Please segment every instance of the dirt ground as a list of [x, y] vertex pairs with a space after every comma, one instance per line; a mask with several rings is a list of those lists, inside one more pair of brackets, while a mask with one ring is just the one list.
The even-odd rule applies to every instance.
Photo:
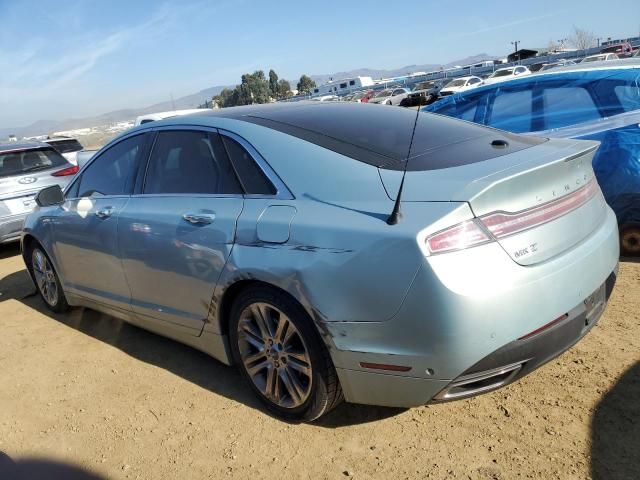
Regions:
[[[324, 479], [356, 478], [361, 479], [445, 478], [466, 479], [640, 479], [640, 262], [622, 262], [619, 280], [606, 313], [590, 334], [570, 351], [514, 385], [474, 399], [407, 410], [387, 409], [344, 404], [318, 423], [307, 425], [288, 425], [266, 414], [232, 368], [228, 368], [199, 352], [98, 313], [79, 308], [64, 316], [51, 315], [35, 295], [16, 246], [0, 246], [0, 447], [0, 479], [14, 478], [16, 470], [35, 473], [37, 478], [52, 478], [37, 472], [68, 471], [60, 478], [173, 479], [261, 478]], [[85, 473], [74, 478], [69, 472]]]

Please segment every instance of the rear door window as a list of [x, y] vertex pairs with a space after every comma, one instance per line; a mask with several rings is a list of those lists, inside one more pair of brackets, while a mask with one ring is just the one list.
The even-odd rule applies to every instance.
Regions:
[[493, 127], [516, 133], [528, 132], [532, 129], [531, 125], [532, 115], [532, 94], [531, 90], [499, 90], [494, 99], [488, 124]]
[[158, 135], [150, 157], [144, 188], [144, 194], [243, 194], [242, 189], [234, 173], [218, 134], [213, 134], [201, 131], [176, 130], [178, 131], [161, 131]]
[[564, 87], [546, 88], [543, 92], [543, 103], [545, 123], [545, 129], [561, 128], [570, 125], [599, 119], [601, 117], [597, 107], [589, 92], [586, 88], [579, 86], [568, 86]]

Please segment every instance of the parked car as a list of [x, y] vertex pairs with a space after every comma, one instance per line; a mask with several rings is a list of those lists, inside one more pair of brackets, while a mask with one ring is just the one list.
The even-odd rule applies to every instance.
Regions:
[[570, 60], [562, 60], [554, 62], [542, 64], [544, 65], [539, 69], [537, 70], [540, 72], [563, 66], [573, 65], [577, 64], [574, 61]]
[[362, 103], [366, 103], [365, 99], [366, 97], [368, 102], [368, 96], [372, 95], [375, 91], [373, 90], [368, 90], [366, 91], [361, 91], [357, 92], [351, 97], [350, 101], [353, 102]]
[[360, 100], [359, 103], [368, 103], [369, 101], [377, 92], [376, 90], [368, 90]]
[[385, 89], [381, 91], [377, 94], [370, 98], [368, 103], [376, 103], [388, 105], [399, 105], [402, 100], [407, 97], [410, 91], [409, 89], [400, 87], [402, 88], [391, 88]]
[[513, 79], [519, 77], [530, 75], [531, 71], [526, 67], [522, 66], [508, 67], [501, 68], [497, 70], [490, 75], [484, 80], [484, 84], [491, 84]]
[[595, 325], [613, 288], [618, 260], [618, 238], [615, 217], [602, 198], [590, 164], [598, 142], [544, 139], [510, 134], [437, 115], [344, 102], [301, 102], [230, 108], [144, 125], [120, 135], [96, 154], [64, 192], [54, 186], [38, 194], [38, 208], [27, 219], [22, 239], [23, 258], [45, 304], [56, 313], [73, 306], [93, 308], [198, 348], [227, 364], [236, 364], [250, 388], [271, 411], [291, 421], [312, 420], [329, 411], [344, 399], [350, 402], [405, 407], [469, 397], [509, 384], [569, 348]]
[[640, 92], [637, 81], [640, 74], [640, 61], [627, 59], [597, 64], [591, 63], [559, 68], [504, 85], [482, 87], [478, 90], [441, 100], [426, 108], [430, 111], [518, 133], [528, 133], [549, 137], [587, 139], [601, 141], [601, 146], [593, 160], [594, 169], [606, 199], [616, 214], [620, 228], [621, 248], [625, 255], [640, 255], [640, 127]]
[[38, 142], [31, 142], [25, 143], [12, 142], [5, 144], [0, 144], [0, 243], [19, 240], [25, 218], [35, 205], [34, 197], [39, 190], [50, 185], [57, 185], [64, 187], [78, 170], [50, 145]]
[[58, 136], [54, 137], [49, 137], [43, 141], [52, 146], [64, 157], [72, 164], [77, 165], [77, 158], [78, 152], [82, 151], [84, 148], [79, 141], [75, 138], [63, 136]]
[[619, 59], [619, 57], [615, 54], [611, 53], [607, 53], [605, 54], [599, 54], [588, 56], [582, 59], [583, 60], [579, 63], [585, 63], [605, 61], [610, 61]]
[[607, 54], [611, 53], [616, 55], [620, 58], [627, 58], [633, 56], [633, 49], [632, 45], [628, 42], [623, 42], [618, 44], [608, 46], [602, 49], [600, 53]]
[[438, 97], [438, 95], [443, 86], [444, 82], [440, 80], [436, 80], [432, 81], [419, 82], [408, 95], [407, 97], [400, 102], [400, 106], [408, 107], [422, 105], [427, 105], [434, 102]]
[[474, 76], [465, 76], [467, 77], [462, 77], [452, 80], [443, 86], [439, 93], [441, 97], [468, 90], [475, 88], [481, 85], [483, 81], [480, 77]]
[[173, 117], [186, 115], [194, 113], [200, 113], [203, 111], [208, 111], [208, 109], [184, 109], [182, 110], [176, 110], [161, 112], [154, 113], [142, 115], [137, 117], [134, 123], [134, 126], [138, 126], [147, 123]]

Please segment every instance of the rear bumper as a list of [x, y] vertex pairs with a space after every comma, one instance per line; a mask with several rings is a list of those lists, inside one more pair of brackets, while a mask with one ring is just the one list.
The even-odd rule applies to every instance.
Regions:
[[28, 214], [23, 214], [9, 216], [0, 217], [0, 243], [5, 243], [19, 240], [20, 238], [24, 222]]
[[604, 283], [592, 294], [570, 311], [563, 320], [533, 335], [512, 341], [488, 355], [452, 381], [420, 378], [337, 368], [337, 370], [346, 399], [348, 402], [397, 407], [410, 407], [433, 403], [438, 403], [462, 399], [493, 391], [514, 382], [537, 369], [566, 351], [578, 342], [596, 325], [603, 313], [617, 277], [617, 267]]
[[[485, 386], [494, 387], [493, 380], [481, 384], [480, 376], [507, 368], [501, 375], [504, 385], [521, 377], [567, 349], [585, 335], [603, 310], [589, 312], [583, 301], [593, 297], [594, 292], [610, 292], [617, 268], [619, 253], [617, 223], [612, 211], [608, 208], [605, 220], [590, 236], [567, 252], [536, 265], [524, 267], [511, 260], [499, 245], [491, 244], [444, 255], [426, 258], [396, 315], [385, 322], [327, 322], [324, 327], [330, 338], [329, 350], [339, 375], [346, 399], [351, 402], [404, 407], [423, 405], [438, 396], [439, 401], [449, 400], [457, 392], [459, 398], [483, 392], [470, 390]], [[565, 318], [544, 330], [553, 342], [543, 349], [531, 333], [561, 317]], [[369, 368], [361, 363], [406, 367], [400, 371], [385, 371]], [[439, 395], [446, 388], [466, 381], [475, 385]], [[584, 323], [587, 313], [590, 319], [589, 326]]]

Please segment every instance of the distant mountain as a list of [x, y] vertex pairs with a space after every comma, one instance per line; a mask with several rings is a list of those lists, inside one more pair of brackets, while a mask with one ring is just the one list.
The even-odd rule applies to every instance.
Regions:
[[[332, 79], [337, 80], [359, 76], [369, 76], [375, 79], [380, 78], [386, 78], [406, 75], [410, 73], [419, 72], [426, 72], [435, 70], [441, 67], [447, 68], [453, 66], [458, 65], [462, 66], [477, 63], [483, 60], [491, 60], [499, 58], [483, 53], [450, 62], [444, 65], [436, 64], [416, 64], [394, 69], [377, 69], [363, 68], [329, 74], [323, 74], [311, 75], [311, 77], [318, 85], [326, 83]], [[293, 87], [297, 82], [291, 82]]]
[[200, 92], [175, 99], [173, 102], [169, 101], [160, 102], [147, 107], [124, 109], [113, 111], [95, 116], [82, 118], [59, 120], [39, 120], [27, 126], [12, 128], [0, 128], [0, 141], [5, 140], [8, 135], [15, 135], [19, 137], [52, 133], [56, 131], [70, 130], [77, 128], [96, 126], [133, 119], [140, 115], [157, 112], [177, 109], [196, 108], [206, 100], [210, 100], [212, 96], [217, 95], [225, 86], [216, 86], [199, 91]]
[[[168, 110], [194, 108], [220, 93], [223, 88], [233, 88], [234, 85], [210, 87], [193, 94], [178, 98], [173, 101], [165, 101], [146, 107], [117, 110], [95, 116], [75, 119], [55, 120], [39, 120], [28, 126], [12, 128], [0, 128], [0, 141], [6, 139], [8, 135], [14, 134], [19, 137], [44, 134], [71, 129], [96, 126], [133, 119], [140, 115]], [[358, 76], [369, 76], [373, 78], [385, 78], [404, 75], [415, 72], [424, 71], [432, 71], [441, 67], [445, 68], [456, 65], [468, 65], [484, 60], [489, 60], [499, 58], [486, 54], [478, 54], [448, 63], [444, 65], [434, 64], [423, 64], [409, 65], [394, 69], [377, 69], [363, 68], [328, 74], [309, 75], [319, 85], [327, 82], [332, 78], [336, 80]], [[297, 79], [289, 81], [293, 89], [297, 85]]]

